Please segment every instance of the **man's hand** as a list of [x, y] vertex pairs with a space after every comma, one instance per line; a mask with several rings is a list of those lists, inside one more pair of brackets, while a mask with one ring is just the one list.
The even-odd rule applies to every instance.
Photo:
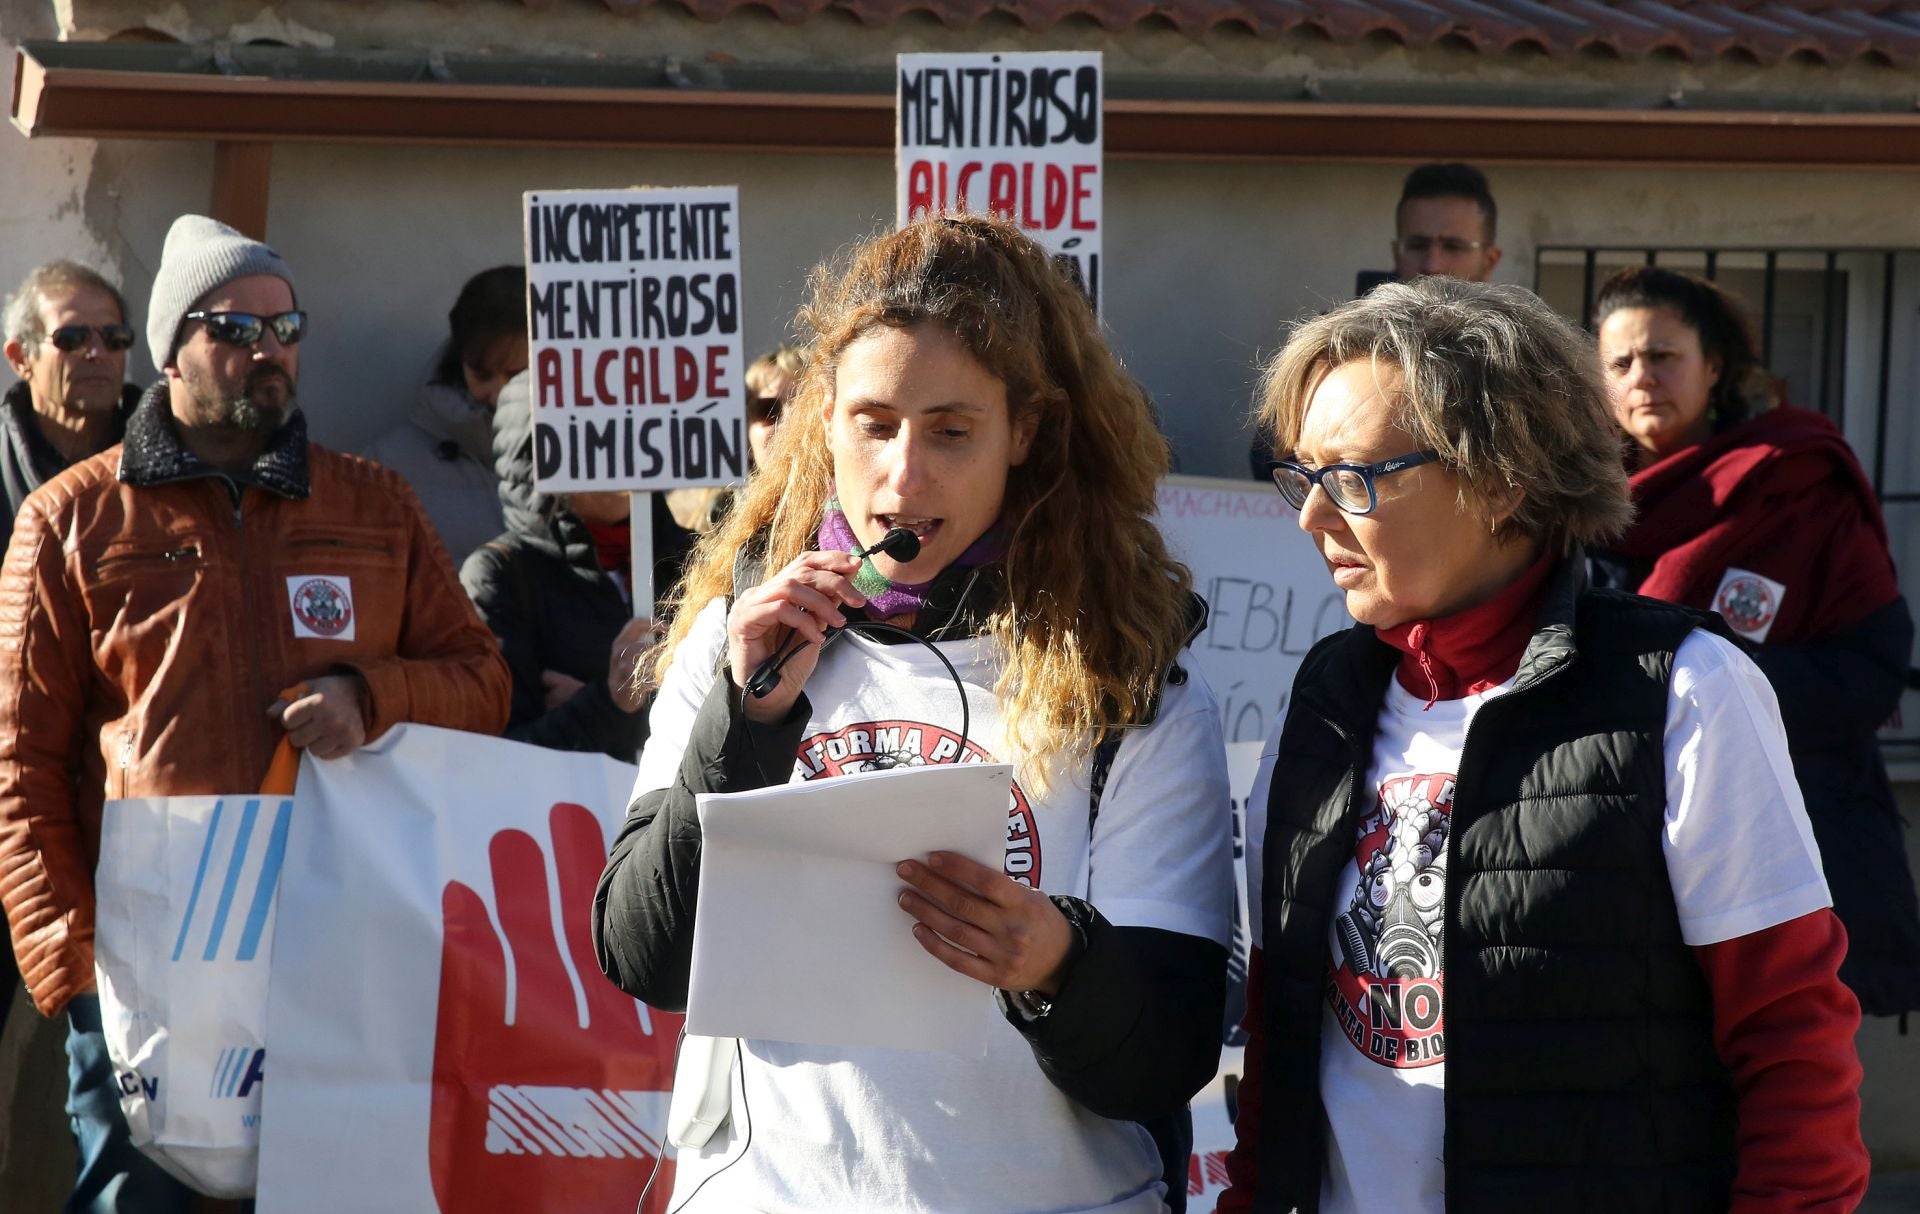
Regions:
[[278, 700], [267, 709], [268, 716], [286, 730], [289, 742], [295, 747], [307, 750], [318, 759], [336, 759], [352, 753], [366, 742], [366, 725], [362, 707], [366, 687], [357, 674], [346, 674], [316, 678], [308, 681], [308, 694], [293, 700]]
[[559, 707], [567, 702], [583, 688], [584, 684], [571, 676], [557, 670], [542, 670], [541, 677], [545, 708], [550, 711]]
[[1037, 990], [1048, 995], [1057, 995], [1074, 941], [1074, 928], [1045, 894], [955, 852], [933, 852], [925, 862], [902, 861], [896, 873], [912, 887], [899, 895], [899, 905], [917, 920], [911, 931], [924, 949], [952, 969], [993, 987], [1013, 991]]
[[608, 680], [609, 689], [616, 704], [626, 713], [636, 713], [657, 688], [649, 673], [641, 668], [648, 651], [658, 642], [659, 630], [651, 618], [636, 617], [623, 626], [611, 647]]

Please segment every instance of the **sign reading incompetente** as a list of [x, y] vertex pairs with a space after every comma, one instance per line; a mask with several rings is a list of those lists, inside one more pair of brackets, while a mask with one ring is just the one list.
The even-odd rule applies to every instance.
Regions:
[[991, 54], [903, 54], [898, 57], [897, 136], [897, 217], [902, 225], [927, 214], [958, 210], [992, 214], [1017, 222], [1081, 284], [1098, 310], [1101, 297], [1101, 184], [1104, 128], [1101, 54], [1079, 52]]
[[729, 484], [744, 479], [746, 463], [737, 187], [530, 192], [524, 196], [535, 470], [540, 491], [646, 490]]

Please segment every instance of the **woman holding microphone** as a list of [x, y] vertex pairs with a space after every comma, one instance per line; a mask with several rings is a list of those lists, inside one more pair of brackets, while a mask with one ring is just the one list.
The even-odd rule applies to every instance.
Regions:
[[[703, 1148], [679, 1154], [674, 1210], [1161, 1211], [1165, 1165], [1142, 1122], [1180, 1109], [1216, 1067], [1232, 889], [1228, 795], [1217, 704], [1180, 655], [1196, 626], [1186, 569], [1172, 560], [1153, 522], [1155, 484], [1168, 462], [1142, 390], [1118, 367], [1083, 296], [1014, 225], [969, 216], [929, 219], [856, 247], [841, 268], [819, 270], [802, 321], [811, 332], [811, 359], [765, 463], [723, 525], [700, 543], [661, 659], [665, 672], [633, 802], [597, 893], [593, 927], [602, 967], [621, 988], [658, 1007], [685, 1006], [699, 868], [696, 794], [965, 758], [1014, 764], [1005, 864], [987, 868], [951, 854], [901, 858], [901, 921], [930, 957], [992, 988], [1003, 1012], [983, 1061], [908, 1051], [742, 1041], [730, 1124]], [[912, 634], [847, 632], [822, 651], [828, 631], [864, 617]], [[870, 553], [899, 529], [918, 542]]]

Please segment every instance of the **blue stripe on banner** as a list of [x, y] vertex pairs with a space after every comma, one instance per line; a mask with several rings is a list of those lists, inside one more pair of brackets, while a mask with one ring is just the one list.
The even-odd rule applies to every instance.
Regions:
[[203, 956], [204, 961], [215, 961], [248, 850], [251, 835], [261, 802], [256, 798], [246, 802], [241, 823], [237, 831], [221, 892]]
[[217, 1097], [221, 1075], [226, 1064], [227, 1056], [227, 1051], [222, 1050], [215, 1067], [213, 1068], [208, 1091], [209, 1097]]
[[291, 800], [282, 800], [279, 804], [251, 906], [236, 957], [240, 961], [254, 960], [269, 914], [273, 907], [277, 881], [284, 859], [290, 822]]
[[236, 1047], [231, 1050], [231, 1062], [226, 1071], [226, 1077], [222, 1087], [221, 1096], [230, 1098], [234, 1093], [241, 1077], [247, 1051], [242, 1048]]
[[179, 962], [186, 941], [208, 866], [212, 849], [218, 832], [224, 801], [217, 801], [208, 826], [186, 913], [182, 921], [171, 959]]

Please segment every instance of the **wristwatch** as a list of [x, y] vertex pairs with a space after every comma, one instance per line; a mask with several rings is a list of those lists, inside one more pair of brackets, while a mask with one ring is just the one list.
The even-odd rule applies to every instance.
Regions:
[[[1069, 971], [1088, 949], [1088, 929], [1094, 914], [1092, 907], [1082, 900], [1062, 895], [1051, 895], [1050, 899], [1060, 911], [1072, 929], [1073, 936], [1062, 971]], [[1025, 1020], [1034, 1021], [1046, 1018], [1053, 1011], [1055, 997], [1036, 989], [1018, 991], [1006, 991], [1008, 1000]]]

